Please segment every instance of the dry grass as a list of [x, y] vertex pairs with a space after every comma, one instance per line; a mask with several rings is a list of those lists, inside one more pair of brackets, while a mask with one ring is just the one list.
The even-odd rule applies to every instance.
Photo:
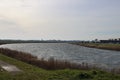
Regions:
[[72, 43], [74, 44], [87, 47], [94, 48], [103, 49], [107, 50], [111, 50], [120, 51], [120, 44], [116, 44], [104, 43]]
[[12, 50], [4, 48], [0, 48], [0, 54], [2, 54], [16, 59], [27, 63], [33, 65], [34, 65], [41, 68], [49, 70], [53, 70], [66, 69], [72, 69], [87, 70], [93, 70], [91, 69], [95, 70], [93, 69], [100, 70], [101, 70], [113, 73], [114, 74], [120, 74], [120, 69], [116, 69], [108, 70], [104, 68], [100, 68], [94, 65], [89, 65], [86, 63], [79, 64], [75, 63], [72, 63], [68, 61], [64, 60], [57, 60], [53, 58], [49, 58], [48, 60], [44, 60], [44, 58], [38, 59], [37, 58], [37, 57], [32, 55], [29, 53], [22, 52], [20, 51]]
[[44, 69], [51, 70], [66, 69], [66, 68], [69, 69], [67, 68], [72, 69], [77, 69], [88, 70], [92, 68], [94, 68], [90, 66], [89, 67], [87, 63], [78, 64], [76, 63], [72, 63], [68, 61], [64, 60], [57, 60], [53, 58], [49, 58], [48, 60], [44, 60], [44, 58], [39, 59], [38, 60], [36, 56], [31, 55], [31, 54], [19, 51], [7, 49], [5, 48], [0, 48], [0, 53], [5, 55], [16, 59], [30, 64], [37, 66]]

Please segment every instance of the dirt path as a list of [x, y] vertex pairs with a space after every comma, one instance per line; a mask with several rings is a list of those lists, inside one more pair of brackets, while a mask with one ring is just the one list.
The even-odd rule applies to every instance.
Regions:
[[5, 62], [0, 60], [0, 67], [4, 70], [14, 74], [21, 72], [23, 71], [21, 70], [15, 66]]

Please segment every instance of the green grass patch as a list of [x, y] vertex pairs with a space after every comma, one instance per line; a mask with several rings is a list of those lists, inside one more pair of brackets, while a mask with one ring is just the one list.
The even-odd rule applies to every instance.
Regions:
[[0, 60], [2, 60], [8, 63], [15, 65], [22, 70], [23, 70], [23, 72], [15, 75], [13, 75], [5, 71], [0, 71], [0, 80], [120, 80], [120, 75], [117, 75], [102, 71], [98, 70], [72, 70], [68, 69], [60, 70], [48, 70], [42, 69], [32, 65], [25, 63], [9, 57], [5, 56], [1, 54], [0, 55]]

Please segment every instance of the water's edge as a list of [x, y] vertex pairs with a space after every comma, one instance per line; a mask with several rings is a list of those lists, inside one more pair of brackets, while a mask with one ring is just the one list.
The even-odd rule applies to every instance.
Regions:
[[20, 51], [31, 53], [33, 55], [37, 56], [39, 58], [43, 58], [47, 59], [51, 57], [55, 57], [53, 58], [63, 60], [68, 60], [73, 62], [82, 63], [82, 62], [98, 65], [98, 66], [100, 65], [104, 67], [114, 68], [119, 67], [120, 67], [120, 52], [115, 51], [103, 50], [91, 48], [84, 47], [70, 44], [64, 43], [25, 43], [21, 44], [10, 44], [0, 45], [0, 47], [7, 48]]

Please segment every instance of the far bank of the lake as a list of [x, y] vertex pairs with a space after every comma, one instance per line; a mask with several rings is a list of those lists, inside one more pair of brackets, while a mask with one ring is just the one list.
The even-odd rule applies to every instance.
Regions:
[[73, 43], [73, 44], [82, 46], [86, 47], [95, 48], [101, 49], [110, 50], [120, 51], [120, 44], [116, 44], [108, 43]]

